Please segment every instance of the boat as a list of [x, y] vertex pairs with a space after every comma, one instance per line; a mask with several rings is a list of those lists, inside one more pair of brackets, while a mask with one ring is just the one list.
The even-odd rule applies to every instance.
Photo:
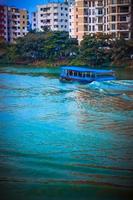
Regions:
[[87, 68], [68, 66], [70, 67], [64, 66], [66, 67], [62, 67], [60, 77], [60, 81], [67, 82], [65, 81], [70, 82], [77, 81], [83, 83], [90, 83], [94, 81], [105, 81], [116, 80], [115, 72], [112, 70], [95, 69], [91, 69]]

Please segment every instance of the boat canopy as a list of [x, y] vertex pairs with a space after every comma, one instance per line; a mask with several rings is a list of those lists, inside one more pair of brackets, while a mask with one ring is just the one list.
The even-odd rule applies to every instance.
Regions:
[[62, 66], [62, 70], [72, 71], [81, 72], [92, 72], [97, 74], [100, 73], [98, 74], [107, 73], [112, 73], [115, 71], [111, 70], [105, 70], [101, 69], [103, 70], [99, 69], [94, 69], [86, 68], [78, 67], [70, 66], [66, 67], [67, 66], [63, 67]]

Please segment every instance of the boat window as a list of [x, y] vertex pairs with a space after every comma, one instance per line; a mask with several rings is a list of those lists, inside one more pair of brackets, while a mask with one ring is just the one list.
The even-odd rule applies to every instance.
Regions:
[[80, 77], [82, 77], [82, 72], [79, 72], [78, 75]]
[[92, 77], [92, 73], [91, 72], [87, 72], [85, 73], [86, 77], [90, 77], [88, 78]]
[[95, 73], [91, 73], [91, 77], [94, 78], [95, 78]]
[[72, 71], [72, 76], [74, 76], [74, 71]]
[[74, 76], [77, 76], [77, 72], [75, 70], [74, 72]]
[[106, 73], [102, 74], [97, 74], [97, 77], [112, 77], [114, 75], [111, 73]]
[[73, 75], [73, 71], [71, 69], [69, 72], [70, 77], [71, 76]]
[[85, 77], [85, 73], [82, 73], [82, 77]]

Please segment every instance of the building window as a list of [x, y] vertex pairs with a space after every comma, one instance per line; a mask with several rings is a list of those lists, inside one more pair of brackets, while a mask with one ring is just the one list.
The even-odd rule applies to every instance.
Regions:
[[91, 18], [89, 16], [89, 23], [91, 23]]
[[116, 13], [116, 7], [112, 7], [112, 13]]
[[98, 31], [103, 31], [103, 25], [98, 25]]
[[114, 15], [113, 14], [112, 19], [113, 22], [116, 21], [116, 16]]
[[120, 36], [123, 38], [129, 38], [129, 33], [127, 32], [122, 32]]
[[98, 8], [98, 13], [99, 15], [103, 14], [103, 10], [100, 8], [99, 10]]
[[95, 18], [93, 16], [92, 21], [92, 23], [95, 23]]
[[92, 9], [92, 15], [95, 15], [95, 9]]
[[89, 31], [91, 31], [91, 26], [89, 26]]
[[120, 21], [127, 21], [127, 17], [123, 15], [120, 15]]
[[88, 25], [85, 25], [84, 27], [84, 31], [88, 31]]
[[120, 9], [120, 13], [125, 13], [129, 12], [129, 7], [128, 6], [124, 6], [122, 7], [121, 5]]
[[102, 17], [98, 17], [98, 23], [102, 23], [103, 22], [103, 18]]
[[112, 24], [112, 30], [115, 30], [116, 29], [116, 25], [114, 24]]
[[92, 31], [95, 31], [95, 26], [93, 24], [92, 29]]
[[112, 0], [111, 2], [112, 4], [116, 4], [117, 2], [117, 0]]

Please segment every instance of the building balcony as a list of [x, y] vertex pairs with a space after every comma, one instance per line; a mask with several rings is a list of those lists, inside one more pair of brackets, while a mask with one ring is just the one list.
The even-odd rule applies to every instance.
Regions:
[[101, 8], [104, 7], [103, 3], [101, 2], [102, 3], [98, 3], [94, 6], [97, 8]]
[[117, 27], [118, 30], [121, 31], [126, 31], [127, 30], [128, 32], [129, 28], [128, 24], [118, 24]]
[[130, 6], [118, 6], [118, 8], [117, 13], [124, 14], [128, 14], [130, 10], [129, 7]]
[[97, 19], [96, 24], [103, 24], [103, 21], [98, 21]]
[[121, 16], [123, 15], [119, 16], [117, 19], [117, 22], [122, 23], [129, 23], [131, 20], [131, 18], [127, 16]]
[[113, 4], [118, 5], [129, 5], [130, 4], [130, 0], [114, 0], [116, 1], [111, 1], [110, 5], [115, 5]]
[[95, 13], [96, 17], [101, 17], [105, 14], [103, 13], [99, 13], [97, 12]]

